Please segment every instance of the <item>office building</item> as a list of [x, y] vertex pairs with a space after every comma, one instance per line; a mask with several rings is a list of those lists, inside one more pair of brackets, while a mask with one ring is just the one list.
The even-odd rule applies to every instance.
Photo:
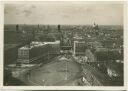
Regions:
[[60, 41], [50, 42], [40, 42], [34, 41], [29, 44], [31, 45], [26, 45], [18, 49], [18, 60], [17, 61], [21, 63], [31, 63], [39, 59], [43, 59], [42, 58], [45, 60], [46, 59], [47, 60], [48, 55], [51, 54], [59, 54], [60, 50]]

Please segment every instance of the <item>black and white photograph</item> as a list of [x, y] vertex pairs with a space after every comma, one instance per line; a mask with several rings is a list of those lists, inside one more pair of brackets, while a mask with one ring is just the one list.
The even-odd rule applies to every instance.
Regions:
[[[88, 2], [84, 1], [49, 1], [31, 1], [27, 2], [23, 1], [14, 1], [10, 2], [4, 2], [4, 30], [3, 69], [3, 86], [124, 86], [124, 47], [123, 43], [124, 37], [124, 4], [121, 2], [108, 1], [104, 2], [100, 1], [92, 1]], [[31, 90], [34, 91], [39, 91], [37, 90]], [[20, 91], [19, 89], [15, 91]], [[98, 91], [97, 89], [93, 91]]]

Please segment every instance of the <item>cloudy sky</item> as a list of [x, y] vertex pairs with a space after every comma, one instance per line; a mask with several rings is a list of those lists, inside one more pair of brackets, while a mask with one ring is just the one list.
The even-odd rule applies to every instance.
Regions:
[[7, 2], [5, 3], [4, 14], [4, 23], [7, 24], [92, 24], [94, 21], [99, 24], [104, 25], [122, 25], [123, 23], [123, 4], [119, 3], [111, 2], [111, 3], [106, 2], [102, 3], [104, 2]]

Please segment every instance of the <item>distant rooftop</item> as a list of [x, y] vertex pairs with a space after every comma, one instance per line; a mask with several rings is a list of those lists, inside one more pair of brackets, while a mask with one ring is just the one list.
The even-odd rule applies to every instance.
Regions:
[[85, 41], [74, 41], [74, 43], [85, 43]]
[[60, 42], [61, 41], [48, 42], [41, 42], [37, 41], [33, 41], [30, 43], [30, 47], [29, 45], [26, 45], [20, 48], [21, 49], [26, 50], [31, 49], [35, 47], [43, 46], [49, 44], [59, 44]]

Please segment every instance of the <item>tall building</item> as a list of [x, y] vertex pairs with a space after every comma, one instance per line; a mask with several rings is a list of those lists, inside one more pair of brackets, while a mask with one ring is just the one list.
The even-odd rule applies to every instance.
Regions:
[[84, 40], [83, 42], [75, 41], [74, 41], [74, 45], [73, 52], [75, 56], [80, 55], [85, 55], [85, 50], [86, 48]]
[[29, 44], [31, 45], [26, 45], [18, 49], [18, 61], [17, 59], [18, 63], [31, 63], [37, 60], [42, 58], [46, 60], [48, 59], [46, 58], [50, 55], [48, 54], [59, 54], [60, 50], [60, 41], [50, 42], [36, 42], [34, 41]]

